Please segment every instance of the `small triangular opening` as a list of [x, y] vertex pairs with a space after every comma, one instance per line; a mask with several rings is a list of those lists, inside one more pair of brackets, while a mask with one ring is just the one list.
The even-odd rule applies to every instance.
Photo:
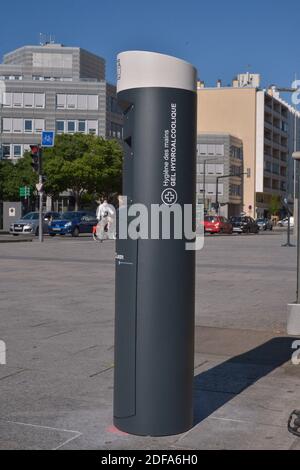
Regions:
[[126, 144], [130, 147], [132, 147], [132, 137], [130, 136], [128, 137], [124, 140]]

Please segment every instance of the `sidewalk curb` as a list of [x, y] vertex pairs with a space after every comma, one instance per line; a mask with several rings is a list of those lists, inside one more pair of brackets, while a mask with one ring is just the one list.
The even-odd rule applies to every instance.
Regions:
[[15, 243], [30, 242], [34, 241], [31, 239], [13, 240], [15, 239], [10, 240], [6, 239], [8, 240], [1, 240], [1, 237], [0, 239], [0, 244], [3, 243]]

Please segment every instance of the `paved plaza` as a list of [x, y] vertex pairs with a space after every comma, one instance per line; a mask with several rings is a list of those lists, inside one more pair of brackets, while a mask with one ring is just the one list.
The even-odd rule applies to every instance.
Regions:
[[292, 364], [292, 345], [295, 339], [286, 336], [286, 305], [295, 300], [296, 274], [296, 248], [283, 248], [284, 233], [275, 232], [261, 235], [206, 237], [204, 248], [197, 256], [195, 386], [195, 427], [183, 435], [160, 438], [135, 437], [120, 433], [112, 427], [112, 409], [114, 354], [114, 242], [108, 241], [100, 245], [85, 237], [76, 239], [47, 239], [42, 246], [35, 240], [31, 243], [0, 243], [0, 339], [7, 344], [7, 365], [0, 365], [0, 449], [300, 449], [300, 439], [290, 434], [287, 429], [288, 418], [293, 409], [300, 409], [300, 367]]

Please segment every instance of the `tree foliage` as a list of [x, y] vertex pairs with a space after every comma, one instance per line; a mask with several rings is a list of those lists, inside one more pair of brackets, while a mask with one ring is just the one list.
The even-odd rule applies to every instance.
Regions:
[[269, 205], [269, 210], [272, 216], [273, 215], [277, 215], [279, 212], [281, 208], [281, 204], [280, 197], [276, 195], [272, 195]]
[[[55, 147], [43, 151], [43, 173], [46, 177], [45, 190], [46, 194], [56, 197], [64, 191], [70, 191], [75, 200], [76, 208], [80, 206], [81, 199], [88, 200], [121, 192], [122, 156], [122, 149], [116, 141], [108, 140], [92, 135], [78, 134], [73, 135], [63, 134], [56, 137]], [[29, 185], [34, 189], [39, 177], [32, 171], [30, 153], [26, 152], [24, 156], [15, 164], [8, 161], [0, 161], [0, 200], [19, 200], [19, 187]]]
[[44, 173], [47, 179], [45, 186], [45, 191], [49, 194], [54, 195], [64, 191], [70, 191], [75, 199], [77, 209], [84, 193], [94, 194], [96, 196], [103, 195], [107, 196], [112, 193], [121, 191], [122, 155], [122, 150], [119, 144], [115, 141], [108, 140], [92, 135], [77, 134], [71, 135], [64, 134], [56, 137], [55, 148], [44, 151], [43, 161]]
[[25, 186], [29, 186], [35, 189], [35, 185], [38, 180], [37, 175], [33, 171], [31, 165], [31, 158], [29, 154], [27, 154], [19, 160], [15, 164], [9, 161], [0, 161], [0, 200], [13, 201], [19, 201], [20, 198], [19, 193], [19, 188]]

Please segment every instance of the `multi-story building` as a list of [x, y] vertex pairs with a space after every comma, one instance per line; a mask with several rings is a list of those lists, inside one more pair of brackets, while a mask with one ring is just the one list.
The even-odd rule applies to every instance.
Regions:
[[[220, 204], [219, 213], [226, 217], [240, 215], [243, 209], [243, 170], [243, 144], [241, 140], [228, 134], [199, 134], [197, 138], [197, 198], [203, 202], [207, 213], [214, 208], [216, 201]], [[216, 196], [218, 186], [218, 199]]]
[[[243, 143], [244, 166], [245, 172], [250, 169], [250, 178], [245, 175], [243, 183], [244, 193], [244, 212], [253, 217], [268, 215], [272, 195], [281, 196], [291, 196], [293, 184], [293, 166], [291, 162], [291, 155], [294, 149], [293, 143], [294, 127], [293, 122], [295, 118], [300, 121], [300, 113], [295, 112], [287, 103], [280, 99], [273, 89], [267, 90], [260, 89], [260, 76], [255, 74], [241, 74], [233, 82], [232, 86], [223, 88], [219, 80], [216, 87], [206, 88], [203, 82], [199, 82], [198, 89], [198, 133], [228, 133], [241, 139]], [[297, 126], [299, 134], [300, 127]]]
[[116, 103], [116, 88], [105, 81], [105, 63], [104, 59], [77, 47], [66, 47], [60, 44], [46, 44], [42, 46], [26, 46], [9, 53], [4, 56], [3, 64], [0, 64], [0, 72], [1, 88], [4, 92], [0, 108], [1, 126], [0, 142], [1, 148], [0, 157], [8, 159], [17, 159], [28, 149], [30, 144], [39, 143], [41, 130], [55, 130], [57, 134], [62, 133], [72, 133], [76, 132], [93, 134], [107, 138], [122, 138], [122, 115]]

